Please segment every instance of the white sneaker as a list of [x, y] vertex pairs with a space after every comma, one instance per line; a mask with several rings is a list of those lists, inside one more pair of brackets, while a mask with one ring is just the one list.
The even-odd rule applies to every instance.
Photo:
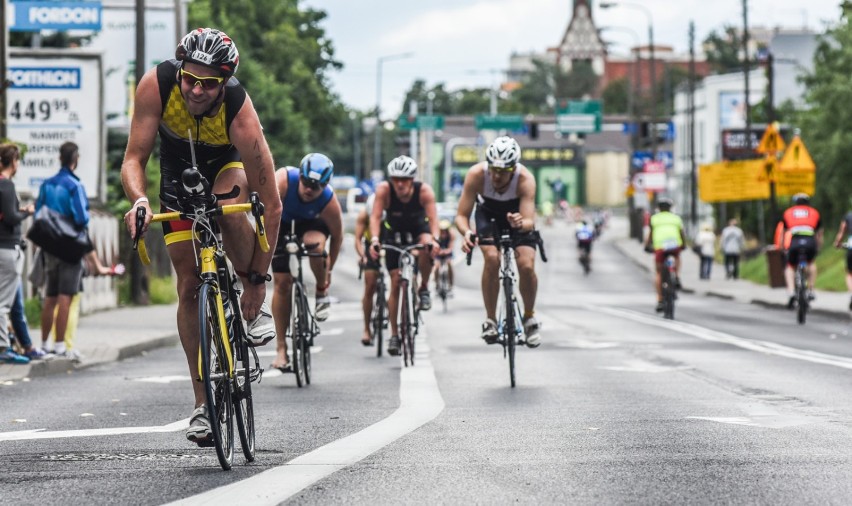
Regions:
[[83, 360], [83, 356], [79, 351], [71, 349], [73, 350], [67, 350], [61, 353], [56, 353], [55, 356], [59, 358], [63, 358], [68, 359], [75, 363], [79, 363]]
[[540, 346], [540, 336], [539, 332], [540, 324], [534, 317], [530, 317], [523, 322], [524, 330], [526, 337], [526, 343], [528, 347], [533, 348]]
[[330, 303], [331, 301], [329, 296], [316, 297], [315, 310], [315, 317], [317, 321], [322, 322], [326, 321], [330, 314]]
[[247, 328], [247, 332], [249, 341], [252, 346], [262, 346], [275, 338], [276, 336], [274, 321], [266, 301], [261, 306], [259, 313], [255, 319], [248, 323]]
[[207, 413], [206, 405], [201, 405], [193, 411], [190, 420], [190, 424], [186, 431], [186, 438], [190, 441], [194, 442], [200, 446], [207, 446], [211, 440], [212, 433]]

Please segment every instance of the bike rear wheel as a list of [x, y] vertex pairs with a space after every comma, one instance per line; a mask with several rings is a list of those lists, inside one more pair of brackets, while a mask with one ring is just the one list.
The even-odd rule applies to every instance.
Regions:
[[674, 320], [675, 293], [676, 287], [675, 288], [674, 279], [671, 272], [668, 267], [664, 267], [661, 280], [663, 297], [663, 315], [665, 319]]
[[796, 272], [797, 308], [797, 322], [803, 325], [806, 321], [806, 315], [808, 310], [809, 302], [807, 291], [806, 269], [799, 265]]
[[234, 451], [234, 426], [233, 407], [231, 395], [231, 371], [224, 346], [230, 346], [227, 335], [221, 326], [224, 316], [220, 314], [220, 306], [217, 302], [216, 288], [208, 283], [203, 283], [199, 291], [199, 314], [200, 330], [201, 380], [204, 384], [209, 421], [218, 459], [222, 468], [227, 471], [232, 467]]
[[242, 336], [238, 336], [240, 341], [238, 361], [240, 366], [235, 375], [234, 392], [234, 404], [235, 416], [242, 450], [247, 462], [252, 462], [255, 458], [255, 426], [251, 384], [253, 380], [253, 374], [259, 374], [259, 361], [253, 348], [248, 347], [246, 340]]
[[385, 327], [385, 321], [388, 317], [387, 306], [385, 295], [384, 283], [380, 280], [377, 285], [376, 295], [376, 299], [374, 307], [374, 316], [372, 322], [373, 339], [375, 340], [377, 347], [376, 351], [377, 357], [381, 357], [383, 352], [383, 331]]
[[516, 321], [515, 306], [513, 292], [513, 286], [511, 282], [507, 280], [504, 284], [505, 312], [505, 319], [503, 327], [504, 337], [504, 344], [509, 364], [510, 383], [512, 388], [516, 387], [515, 359], [515, 355], [517, 335]]
[[413, 365], [412, 334], [412, 314], [410, 290], [407, 280], [402, 280], [400, 284], [401, 298], [400, 306], [401, 310], [400, 315], [399, 329], [404, 361], [405, 366]]

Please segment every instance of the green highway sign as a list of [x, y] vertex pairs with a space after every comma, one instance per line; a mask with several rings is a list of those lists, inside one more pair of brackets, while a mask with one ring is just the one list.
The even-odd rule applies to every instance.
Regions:
[[477, 130], [521, 130], [524, 126], [523, 116], [519, 115], [475, 115], [475, 125]]
[[600, 100], [588, 100], [586, 101], [561, 101], [556, 110], [557, 126], [557, 130], [563, 133], [585, 133], [600, 132], [602, 128], [602, 104]]
[[444, 117], [437, 115], [419, 115], [415, 117], [412, 117], [406, 114], [401, 114], [397, 120], [397, 128], [405, 131], [416, 130], [440, 130], [444, 128]]

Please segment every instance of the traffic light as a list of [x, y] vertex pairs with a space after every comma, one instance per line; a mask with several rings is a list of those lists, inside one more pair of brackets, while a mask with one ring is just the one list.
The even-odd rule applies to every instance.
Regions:
[[529, 138], [533, 140], [537, 139], [539, 134], [539, 126], [537, 122], [530, 122], [528, 125]]

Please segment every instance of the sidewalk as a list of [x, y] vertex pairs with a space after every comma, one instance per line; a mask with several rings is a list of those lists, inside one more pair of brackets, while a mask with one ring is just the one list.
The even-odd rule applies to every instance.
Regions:
[[[700, 258], [690, 250], [681, 251], [681, 273], [680, 277], [684, 292], [777, 308], [786, 308], [788, 297], [785, 288], [775, 289], [745, 280], [726, 280], [724, 264], [714, 263], [709, 281], [699, 279]], [[636, 264], [649, 272], [653, 272], [653, 255], [644, 252], [643, 245], [637, 241], [627, 237], [627, 226], [626, 219], [614, 217], [610, 232], [613, 244], [617, 249]], [[849, 310], [850, 293], [842, 292], [832, 292], [821, 290], [815, 290], [815, 299], [810, 310], [814, 313], [848, 320], [852, 320], [852, 314]]]
[[[155, 348], [179, 344], [176, 322], [176, 304], [136, 307], [128, 307], [104, 311], [80, 317], [74, 346], [83, 356], [81, 363], [75, 363], [70, 360], [57, 358], [32, 362], [26, 365], [0, 364], [0, 384], [9, 381], [18, 381], [24, 378], [41, 376], [67, 372], [127, 358]], [[31, 336], [35, 344], [41, 345], [40, 329], [31, 329]]]

